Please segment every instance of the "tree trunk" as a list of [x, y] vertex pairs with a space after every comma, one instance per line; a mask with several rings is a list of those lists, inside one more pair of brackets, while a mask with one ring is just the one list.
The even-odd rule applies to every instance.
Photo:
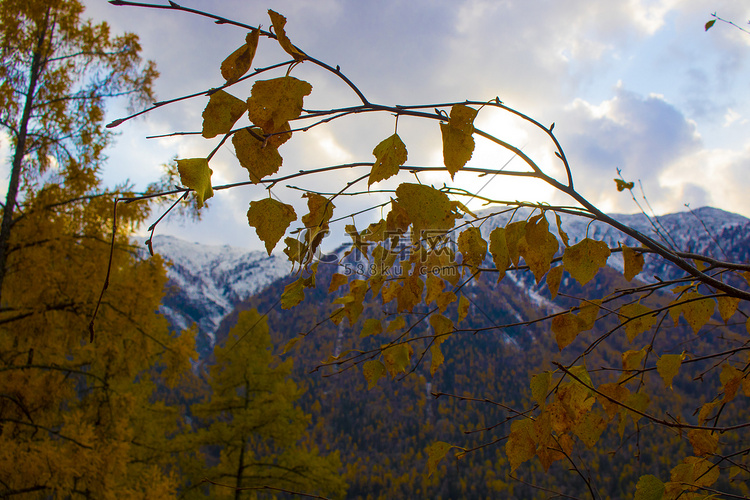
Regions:
[[7, 270], [7, 260], [9, 249], [9, 243], [14, 211], [15, 211], [24, 157], [26, 153], [26, 146], [28, 127], [34, 105], [34, 99], [37, 85], [43, 66], [43, 50], [48, 28], [49, 10], [40, 29], [40, 31], [36, 46], [33, 53], [29, 76], [29, 82], [22, 115], [18, 129], [18, 135], [12, 165], [2, 220], [0, 224], [0, 311], [4, 304], [2, 297], [2, 289]]

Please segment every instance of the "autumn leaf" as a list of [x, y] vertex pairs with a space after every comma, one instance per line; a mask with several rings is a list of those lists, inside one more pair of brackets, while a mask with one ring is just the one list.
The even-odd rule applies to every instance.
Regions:
[[636, 486], [636, 490], [634, 500], [662, 500], [665, 489], [664, 483], [656, 477], [652, 475], [645, 475], [640, 477]]
[[696, 292], [687, 292], [674, 302], [669, 305], [670, 308], [669, 312], [674, 322], [677, 327], [680, 312], [696, 334], [710, 319], [715, 309], [715, 301], [711, 298], [702, 298], [703, 296]]
[[407, 160], [407, 149], [397, 133], [382, 141], [377, 145], [373, 151], [376, 160], [372, 168], [368, 181], [368, 187], [372, 184], [398, 174], [400, 166], [404, 164]]
[[440, 127], [443, 141], [443, 151], [444, 163], [453, 178], [456, 172], [459, 170], [471, 159], [475, 145], [472, 135], [474, 130], [473, 121], [479, 111], [462, 104], [457, 104], [451, 107], [450, 118], [448, 123], [440, 123]]
[[328, 223], [332, 216], [335, 207], [330, 200], [316, 193], [306, 192], [302, 197], [308, 199], [307, 203], [308, 207], [308, 214], [304, 215], [301, 220], [307, 230], [305, 236], [305, 240], [308, 246], [308, 252], [314, 253], [321, 242], [323, 237], [328, 231], [329, 226]]
[[462, 263], [472, 268], [476, 268], [482, 264], [487, 252], [487, 242], [482, 238], [480, 229], [476, 227], [472, 227], [461, 232], [458, 238], [458, 248], [463, 257]]
[[519, 251], [519, 242], [524, 238], [526, 229], [527, 221], [517, 221], [508, 224], [505, 228], [505, 238], [509, 257], [511, 261], [515, 266], [519, 265], [520, 252]]
[[599, 269], [605, 267], [608, 258], [611, 253], [605, 242], [594, 240], [589, 238], [585, 238], [578, 243], [565, 249], [563, 256], [563, 264], [572, 277], [578, 281], [581, 285], [584, 285], [594, 278]]
[[458, 315], [457, 322], [460, 323], [466, 318], [469, 312], [470, 308], [470, 301], [465, 295], [461, 295], [459, 299], [458, 310]]
[[634, 186], [634, 182], [627, 182], [621, 179], [614, 179], [618, 192], [622, 192], [626, 189], [631, 190]]
[[537, 447], [534, 437], [533, 426], [533, 422], [527, 419], [513, 421], [511, 425], [511, 429], [505, 449], [510, 465], [510, 472], [512, 473], [523, 463], [529, 460], [535, 456]]
[[176, 161], [181, 182], [185, 187], [195, 190], [197, 202], [199, 208], [203, 206], [205, 200], [213, 196], [213, 192], [211, 184], [211, 176], [213, 172], [208, 165], [208, 160], [205, 158], [194, 158], [190, 159], [181, 159]]
[[607, 423], [603, 417], [596, 413], [590, 412], [585, 414], [583, 418], [573, 427], [573, 432], [584, 444], [589, 449], [593, 447], [598, 441], [601, 435], [606, 428]]
[[268, 80], [260, 80], [255, 82], [251, 90], [251, 96], [247, 99], [248, 114], [252, 123], [263, 129], [266, 134], [270, 134], [282, 131], [290, 120], [296, 119], [302, 114], [303, 98], [311, 93], [312, 87], [309, 83], [289, 76]]
[[736, 311], [740, 302], [739, 298], [728, 296], [717, 296], [718, 308], [721, 316], [723, 320], [726, 324]]
[[518, 244], [518, 249], [520, 253], [536, 278], [538, 284], [544, 275], [550, 268], [552, 260], [559, 247], [558, 239], [549, 232], [549, 224], [544, 213], [531, 218], [525, 226], [525, 234]]
[[[242, 129], [235, 133], [232, 138], [232, 142], [235, 148], [236, 155], [242, 167], [248, 170], [249, 177], [252, 182], [258, 184], [264, 177], [276, 173], [282, 164], [283, 160], [276, 148], [252, 135], [247, 129]], [[256, 127], [255, 131], [260, 132]]]
[[688, 438], [692, 446], [693, 446], [694, 454], [699, 457], [709, 454], [711, 455], [715, 454], [718, 448], [718, 435], [717, 435], [711, 431], [702, 429], [690, 429], [687, 433]]
[[554, 212], [556, 219], [556, 224], [559, 235], [564, 246], [567, 247], [569, 246], [569, 238], [567, 234], [562, 227], [562, 223], [560, 215], [556, 212]]
[[402, 183], [396, 190], [398, 205], [404, 209], [408, 218], [412, 222], [413, 230], [412, 238], [415, 242], [420, 240], [423, 236], [423, 232], [428, 231], [436, 233], [441, 233], [453, 227], [456, 219], [462, 216], [454, 211], [454, 207], [446, 194], [426, 185], [407, 183]]
[[221, 65], [221, 74], [228, 83], [233, 83], [243, 76], [250, 68], [259, 42], [260, 29], [254, 29], [246, 35], [245, 43], [224, 60]]
[[247, 214], [249, 225], [255, 227], [257, 235], [265, 244], [269, 256], [291, 223], [298, 218], [293, 207], [271, 198], [266, 198], [258, 201], [251, 201]]
[[363, 365], [363, 373], [365, 378], [368, 383], [368, 389], [372, 389], [377, 383], [380, 378], [385, 375], [386, 369], [382, 362], [375, 360], [367, 360]]
[[569, 313], [566, 314], [555, 316], [552, 321], [552, 330], [555, 336], [560, 351], [574, 341], [580, 331], [580, 320], [576, 315]]
[[303, 301], [305, 296], [304, 291], [304, 278], [301, 277], [296, 280], [286, 285], [281, 297], [280, 302], [282, 309], [290, 309]]
[[629, 247], [622, 246], [622, 250], [624, 265], [624, 269], [623, 273], [626, 280], [630, 281], [641, 272], [644, 266], [644, 259], [643, 254]]
[[393, 332], [401, 329], [406, 326], [406, 319], [402, 316], [398, 316], [390, 322], [387, 328], [387, 332]]
[[672, 389], [672, 380], [677, 374], [682, 363], [686, 356], [684, 350], [682, 354], [667, 354], [660, 357], [656, 364], [657, 370], [667, 388]]
[[338, 273], [334, 273], [331, 278], [330, 285], [328, 291], [329, 294], [334, 292], [343, 285], [348, 283], [348, 276]]
[[382, 333], [382, 324], [380, 320], [376, 318], [369, 318], [365, 320], [360, 334], [360, 338], [369, 337], [367, 336], [376, 335]]
[[548, 394], [551, 380], [551, 376], [550, 372], [546, 371], [532, 376], [530, 386], [532, 394], [532, 397], [537, 404], [541, 407], [545, 407], [545, 401]]
[[444, 316], [440, 314], [434, 314], [429, 317], [429, 322], [434, 332], [434, 336], [446, 336], [454, 331], [454, 325], [452, 321]]
[[428, 459], [428, 477], [429, 477], [436, 472], [438, 463], [444, 458], [446, 454], [453, 446], [445, 442], [437, 441], [426, 448], [426, 451]]
[[705, 23], [704, 30], [704, 31], [708, 31], [709, 29], [713, 27], [716, 21], [717, 20], [713, 19]]
[[202, 134], [203, 138], [211, 138], [221, 134], [225, 134], [231, 131], [233, 125], [244, 113], [248, 109], [245, 102], [222, 90], [219, 90], [211, 94], [209, 101], [202, 114], [203, 119]]
[[744, 377], [744, 373], [736, 368], [729, 364], [724, 364], [720, 376], [720, 380], [724, 394], [722, 401], [723, 404], [731, 401], [734, 399]]
[[562, 281], [563, 273], [564, 269], [563, 266], [556, 266], [551, 268], [548, 272], [546, 276], [546, 283], [549, 290], [552, 299], [555, 299], [558, 294], [560, 285]]
[[632, 343], [636, 336], [650, 329], [656, 324], [657, 318], [652, 313], [653, 311], [648, 307], [638, 303], [623, 305], [620, 309], [618, 317], [620, 321], [624, 325], [627, 337]]
[[579, 306], [579, 311], [577, 315], [579, 319], [581, 331], [586, 331], [592, 329], [596, 321], [602, 303], [601, 299], [582, 301]]
[[274, 11], [269, 9], [268, 12], [270, 18], [278, 41], [281, 47], [298, 62], [307, 58], [306, 54], [294, 46], [286, 35], [284, 27], [285, 27], [287, 21], [284, 16]]
[[410, 364], [410, 359], [413, 353], [412, 347], [406, 343], [401, 343], [384, 349], [382, 353], [386, 368], [392, 378], [401, 373], [405, 373]]
[[505, 236], [506, 228], [498, 227], [493, 230], [490, 234], [489, 251], [492, 256], [495, 265], [498, 272], [498, 282], [500, 282], [505, 275], [507, 269], [511, 264], [509, 251]]

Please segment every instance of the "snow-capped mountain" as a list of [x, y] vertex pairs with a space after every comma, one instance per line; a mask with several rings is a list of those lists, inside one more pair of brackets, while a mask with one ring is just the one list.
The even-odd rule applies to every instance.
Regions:
[[196, 322], [199, 328], [198, 346], [201, 351], [213, 345], [215, 332], [221, 320], [242, 300], [258, 292], [274, 281], [289, 274], [291, 267], [286, 258], [275, 255], [268, 256], [264, 251], [254, 251], [226, 245], [218, 246], [187, 242], [172, 236], [155, 236], [153, 242], [154, 252], [161, 255], [168, 263], [168, 288], [160, 310], [168, 319], [174, 329], [184, 329]]
[[[170, 236], [159, 236], [154, 239], [153, 249], [172, 264], [168, 269], [169, 284], [161, 311], [176, 329], [186, 328], [194, 322], [199, 326], [198, 347], [200, 352], [205, 352], [213, 346], [216, 331], [222, 319], [247, 298], [261, 292], [268, 286], [274, 284], [276, 290], [283, 290], [276, 281], [289, 275], [292, 267], [285, 257], [228, 246], [215, 246], [186, 242]], [[700, 253], [723, 259], [744, 262], [750, 261], [750, 220], [742, 216], [708, 207], [692, 211], [666, 215], [650, 219], [643, 215], [612, 215], [615, 219], [664, 244], [682, 251]], [[598, 222], [590, 224], [585, 218], [561, 214], [561, 224], [572, 244], [586, 237], [603, 240], [613, 247], [620, 243], [634, 247], [637, 243], [610, 226]], [[536, 285], [532, 275], [519, 275], [510, 277], [530, 305], [552, 307], [541, 291], [544, 285]], [[682, 275], [682, 271], [660, 259], [648, 258], [640, 279], [652, 280], [654, 276], [669, 279]], [[483, 236], [487, 239], [493, 228], [507, 224], [510, 212], [492, 217], [481, 226]], [[620, 254], [615, 253], [609, 259], [608, 264], [619, 271], [623, 268]], [[527, 219], [529, 210], [519, 210], [513, 220]], [[556, 233], [554, 215], [548, 214], [552, 232]], [[493, 211], [489, 209], [478, 215], [487, 215]]]

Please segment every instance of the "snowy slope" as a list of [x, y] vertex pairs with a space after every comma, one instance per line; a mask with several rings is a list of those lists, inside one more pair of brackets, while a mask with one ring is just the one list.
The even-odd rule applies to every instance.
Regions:
[[171, 236], [156, 236], [153, 241], [154, 252], [160, 254], [169, 264], [167, 274], [169, 279], [167, 293], [159, 311], [167, 317], [174, 329], [187, 328], [195, 322], [199, 328], [198, 342], [203, 347], [209, 347], [213, 345], [215, 331], [222, 318], [227, 314], [242, 300], [260, 291], [273, 281], [289, 274], [291, 267], [286, 258], [274, 255], [269, 256], [264, 252], [228, 246], [216, 246], [187, 242]]

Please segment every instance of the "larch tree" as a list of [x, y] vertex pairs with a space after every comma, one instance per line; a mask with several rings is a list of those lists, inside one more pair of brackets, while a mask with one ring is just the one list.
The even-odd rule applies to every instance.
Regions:
[[292, 360], [281, 361], [274, 353], [266, 318], [253, 310], [242, 312], [223, 345], [214, 347], [214, 364], [210, 367], [209, 384], [212, 389], [207, 401], [194, 404], [191, 409], [196, 430], [183, 437], [189, 445], [182, 447], [194, 449], [196, 459], [185, 471], [194, 476], [192, 486], [185, 493], [186, 498], [204, 498], [200, 480], [204, 478], [210, 483], [209, 498], [252, 498], [258, 491], [295, 492], [326, 494], [342, 497], [347, 487], [339, 475], [341, 464], [336, 453], [323, 456], [305, 439], [310, 417], [294, 404], [302, 393], [291, 378]]
[[[740, 257], [720, 259], [679, 249], [624, 224], [604, 213], [576, 190], [574, 170], [553, 128], [495, 98], [414, 105], [391, 105], [372, 102], [338, 67], [317, 59], [291, 43], [283, 16], [269, 9], [272, 30], [181, 6], [175, 2], [159, 4], [112, 0], [111, 4], [190, 12], [244, 31], [246, 41], [217, 66], [217, 88], [158, 103], [138, 114], [191, 97], [207, 98], [201, 133], [211, 141], [204, 156], [177, 160], [183, 187], [161, 194], [186, 196], [193, 192], [199, 206], [219, 190], [243, 185], [212, 186], [210, 163], [216, 151], [230, 140], [241, 167], [248, 171], [248, 184], [263, 184], [270, 196], [250, 202], [247, 219], [270, 253], [299, 218], [292, 205], [278, 199], [273, 191], [278, 184], [346, 171], [339, 184], [326, 191], [307, 189], [303, 196], [308, 208], [299, 225], [283, 241], [284, 251], [299, 274], [278, 299], [283, 310], [297, 306], [317, 283], [320, 244], [333, 221], [347, 219], [352, 253], [367, 264], [361, 273], [333, 274], [328, 287], [331, 307], [319, 323], [347, 324], [361, 333], [352, 349], [334, 353], [319, 366], [335, 373], [358, 368], [371, 388], [387, 377], [402, 378], [416, 372], [434, 374], [443, 368], [451, 340], [479, 334], [489, 335], [532, 323], [548, 325], [547, 335], [560, 351], [529, 380], [526, 408], [504, 407], [500, 393], [496, 403], [508, 413], [503, 423], [484, 430], [491, 436], [480, 447], [464, 447], [459, 443], [436, 442], [425, 449], [429, 475], [451, 449], [459, 456], [493, 445], [503, 447], [511, 475], [532, 458], [546, 471], [556, 463], [577, 476], [576, 495], [604, 498], [579, 456], [580, 449], [600, 447], [604, 431], [624, 441], [629, 433], [638, 441], [647, 428], [663, 430], [685, 454], [662, 471], [658, 465], [632, 482], [631, 492], [638, 500], [723, 497], [742, 498], [733, 478], [750, 476], [745, 435], [749, 426], [745, 398], [750, 396], [750, 364], [748, 358], [750, 264]], [[279, 146], [305, 131], [347, 117], [384, 113], [394, 117], [394, 127], [371, 137], [374, 159], [301, 170], [283, 170]], [[470, 287], [481, 275], [500, 282], [508, 274], [525, 274], [559, 306], [535, 318], [477, 328], [464, 323], [471, 310]], [[533, 179], [567, 197], [566, 205], [502, 200], [469, 191], [451, 182], [458, 173]], [[547, 139], [555, 164], [546, 158], [535, 159], [513, 144], [474, 125], [478, 113], [508, 116]], [[424, 124], [442, 137], [443, 164], [411, 165], [397, 126], [405, 119]], [[303, 105], [313, 86], [291, 75], [301, 63], [343, 83], [352, 92], [338, 108], [310, 110]], [[372, 205], [352, 213], [336, 213], [335, 201], [344, 196], [368, 197], [371, 186], [393, 177], [396, 189], [378, 189], [392, 195], [380, 220], [358, 229], [356, 217]], [[582, 292], [561, 296], [561, 283], [572, 283], [577, 291], [603, 273], [612, 254], [621, 254], [624, 269], [618, 278], [630, 283], [595, 297]], [[563, 228], [561, 214], [612, 227], [623, 235], [619, 244], [611, 245], [587, 235], [574, 242]], [[470, 163], [477, 140], [518, 156], [523, 167], [505, 170]], [[252, 61], [261, 41], [280, 45], [289, 58], [268, 67], [253, 68]], [[704, 344], [700, 352], [677, 351], [665, 341], [680, 324]], [[666, 263], [674, 279], [638, 280], [646, 257]], [[660, 402], [658, 390], [702, 395], [690, 409]], [[617, 353], [613, 366], [593, 367], [589, 364], [605, 347]], [[474, 215], [460, 200], [480, 199], [496, 209]], [[383, 318], [362, 318], [365, 300], [380, 304]], [[442, 188], [423, 184], [418, 175], [425, 172], [443, 174]], [[317, 326], [288, 342], [285, 351], [301, 347]], [[635, 185], [619, 177], [611, 188], [629, 192]], [[489, 233], [481, 231], [486, 222], [506, 218]], [[234, 125], [244, 114], [252, 125]], [[679, 376], [686, 385], [671, 383]], [[110, 123], [114, 127], [131, 117]]]
[[[168, 438], [179, 422], [174, 410], [154, 399], [155, 379], [162, 384], [176, 383], [189, 368], [194, 352], [192, 334], [173, 335], [157, 311], [167, 276], [160, 260], [143, 260], [128, 241], [133, 229], [149, 214], [149, 205], [125, 207], [118, 212], [119, 230], [114, 236], [109, 231], [114, 205], [98, 178], [111, 135], [102, 125], [107, 100], [127, 96], [135, 103], [151, 97], [151, 83], [157, 74], [152, 63], [141, 65], [137, 35], [112, 36], [106, 23], [95, 25], [80, 18], [84, 8], [76, 0], [8, 1], [0, 3], [1, 56], [0, 123], [10, 140], [12, 153], [9, 184], [0, 232], [0, 494], [4, 498], [165, 498], [177, 492], [178, 480], [168, 469]], [[109, 292], [99, 306], [97, 325], [106, 342], [90, 343], [88, 327], [109, 265]]]

